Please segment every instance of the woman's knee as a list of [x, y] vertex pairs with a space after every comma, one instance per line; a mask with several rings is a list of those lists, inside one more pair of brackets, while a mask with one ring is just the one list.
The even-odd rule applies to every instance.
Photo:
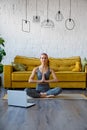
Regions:
[[54, 89], [56, 89], [56, 91], [55, 95], [57, 95], [61, 93], [62, 92], [62, 88], [58, 87]]

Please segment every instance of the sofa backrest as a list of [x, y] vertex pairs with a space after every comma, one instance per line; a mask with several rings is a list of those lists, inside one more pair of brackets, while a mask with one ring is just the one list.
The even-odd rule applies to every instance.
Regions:
[[[55, 71], [81, 71], [81, 67], [82, 69], [81, 64], [81, 60], [80, 56], [74, 56], [76, 57], [64, 58], [49, 58], [49, 63], [51, 68]], [[34, 69], [32, 68], [39, 66], [40, 64], [40, 59], [38, 58], [27, 57], [23, 56], [18, 56], [18, 55], [14, 58], [14, 62], [23, 64], [27, 65], [28, 68], [26, 69], [30, 71]]]
[[23, 56], [18, 56], [18, 55], [14, 58], [14, 62], [23, 64], [27, 66], [27, 70], [30, 71], [34, 69], [32, 68], [39, 66], [40, 65], [40, 61], [39, 58], [35, 58]]
[[80, 56], [74, 56], [76, 57], [62, 58], [51, 58], [49, 59], [50, 63], [50, 67], [54, 69], [56, 71], [81, 71], [81, 67], [82, 69], [81, 64], [81, 60]]

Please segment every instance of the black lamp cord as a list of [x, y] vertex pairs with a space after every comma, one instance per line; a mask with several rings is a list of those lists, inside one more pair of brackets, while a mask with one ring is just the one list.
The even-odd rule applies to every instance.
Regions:
[[71, 0], [70, 1], [70, 10], [69, 15], [69, 19], [71, 19]]
[[47, 0], [47, 21], [49, 21], [48, 15], [49, 5], [49, 0]]
[[28, 4], [27, 0], [26, 1], [26, 23], [27, 21], [27, 4]]

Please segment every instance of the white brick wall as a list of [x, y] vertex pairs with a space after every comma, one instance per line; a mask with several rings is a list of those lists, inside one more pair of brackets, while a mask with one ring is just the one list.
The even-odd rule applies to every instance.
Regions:
[[40, 53], [45, 52], [47, 52], [49, 56], [54, 57], [65, 57], [76, 56], [78, 55], [82, 57], [82, 58], [87, 57], [87, 0], [72, 0], [72, 17], [75, 21], [75, 27], [74, 29], [70, 31], [65, 28], [65, 21], [69, 16], [69, 0], [61, 0], [61, 10], [64, 16], [64, 18], [62, 22], [56, 22], [55, 17], [55, 16], [58, 10], [58, 0], [49, 0], [49, 18], [54, 21], [55, 27], [56, 28], [43, 28], [41, 27], [41, 23], [45, 18], [46, 20], [46, 4], [47, 0], [38, 0], [38, 15], [40, 15], [41, 21], [40, 23], [33, 23], [32, 21], [33, 17], [35, 14], [35, 0], [28, 0], [28, 19], [30, 22], [30, 33], [28, 33], [22, 32], [22, 19], [25, 19], [25, 0], [0, 0], [0, 32], [1, 36], [5, 39], [6, 43], [5, 49], [7, 54], [3, 61], [4, 64], [7, 64], [13, 61], [13, 58], [17, 55], [21, 55], [35, 57], [39, 57]]

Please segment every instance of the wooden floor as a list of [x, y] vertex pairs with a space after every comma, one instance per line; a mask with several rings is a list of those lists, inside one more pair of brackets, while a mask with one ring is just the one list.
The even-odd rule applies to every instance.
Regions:
[[[24, 108], [8, 106], [7, 104], [7, 100], [2, 100], [3, 93], [1, 89], [0, 94], [0, 130], [37, 130], [87, 130], [87, 101], [85, 100], [68, 100], [50, 99], [34, 99], [36, 105], [30, 108]], [[82, 93], [86, 94], [86, 90], [63, 90], [64, 93], [76, 93], [74, 92]]]

